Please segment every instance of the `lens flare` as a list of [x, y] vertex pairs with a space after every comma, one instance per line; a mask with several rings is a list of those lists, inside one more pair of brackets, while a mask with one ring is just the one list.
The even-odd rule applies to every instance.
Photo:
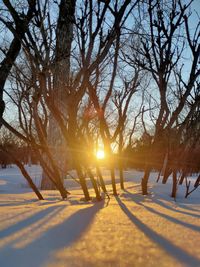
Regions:
[[96, 154], [96, 158], [99, 159], [104, 159], [105, 158], [105, 154], [103, 150], [97, 150]]

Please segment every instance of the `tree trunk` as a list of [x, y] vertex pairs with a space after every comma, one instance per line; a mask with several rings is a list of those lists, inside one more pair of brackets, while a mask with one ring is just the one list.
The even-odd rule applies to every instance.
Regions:
[[26, 170], [21, 162], [15, 158], [15, 156], [7, 151], [3, 150], [4, 153], [13, 160], [20, 170], [22, 174], [27, 181], [29, 185], [38, 198], [40, 200], [44, 200], [43, 196], [42, 195], [39, 191], [38, 189], [32, 180], [30, 176]]
[[46, 163], [48, 162], [44, 160], [42, 155], [38, 152], [38, 150], [33, 147], [33, 149], [35, 153], [36, 154], [42, 168], [46, 175], [48, 175], [49, 180], [50, 180], [52, 185], [57, 189], [58, 189], [63, 199], [65, 199], [67, 198], [67, 194], [69, 194], [69, 193], [64, 187], [63, 183], [61, 182], [61, 178], [59, 174], [57, 168], [53, 169], [54, 165], [52, 162], [51, 166], [50, 168], [50, 164]]
[[110, 167], [111, 179], [112, 187], [113, 191], [113, 195], [115, 196], [119, 195], [117, 193], [116, 185], [115, 174], [115, 170], [113, 166]]
[[[61, 0], [59, 8], [59, 15], [57, 23], [56, 36], [56, 43], [55, 62], [54, 77], [53, 82], [54, 86], [54, 90], [52, 96], [53, 100], [60, 111], [61, 111], [65, 118], [67, 118], [67, 107], [69, 88], [70, 64], [71, 45], [73, 38], [73, 28], [75, 8], [76, 0]], [[67, 148], [66, 141], [62, 135], [58, 125], [55, 119], [51, 113], [50, 115], [48, 136], [49, 144], [53, 148], [54, 152], [54, 158], [57, 162], [58, 166], [60, 170], [60, 175], [63, 176], [67, 170], [67, 162], [68, 160], [65, 152], [62, 148]], [[54, 189], [54, 186], [47, 176], [44, 171], [42, 180], [43, 189]]]
[[45, 171], [43, 169], [42, 177], [41, 186], [41, 190], [56, 190], [56, 187], [55, 186]]
[[166, 184], [169, 177], [172, 173], [172, 170], [168, 167], [170, 166], [166, 166], [166, 167], [163, 178], [162, 183], [162, 184]]
[[110, 158], [109, 161], [110, 159], [110, 166], [109, 170], [110, 168], [111, 181], [113, 193], [114, 197], [115, 196], [119, 195], [117, 193], [116, 185], [115, 172], [115, 171], [112, 152], [110, 141], [104, 137], [103, 142], [104, 140], [104, 147], [105, 147]]
[[123, 191], [124, 189], [124, 181], [123, 166], [122, 154], [123, 144], [123, 128], [125, 127], [122, 127], [121, 132], [119, 134], [119, 152], [118, 150], [119, 158], [119, 163], [118, 161], [119, 166], [119, 170], [120, 182], [120, 186]]
[[148, 167], [147, 167], [145, 171], [144, 176], [142, 179], [141, 183], [142, 189], [142, 194], [144, 195], [148, 195], [148, 189], [147, 187], [150, 174], [151, 169]]
[[173, 171], [173, 181], [172, 190], [171, 197], [176, 198], [177, 186], [177, 175], [176, 171]]
[[197, 188], [199, 186], [200, 182], [200, 173], [196, 181], [195, 182], [194, 187]]
[[80, 166], [78, 165], [80, 164], [75, 163], [75, 167], [80, 183], [82, 190], [84, 194], [85, 200], [88, 201], [91, 199], [89, 193], [86, 182], [85, 178], [83, 174]]
[[183, 182], [185, 177], [186, 173], [183, 171], [180, 178], [179, 183], [179, 185], [182, 185]]
[[107, 192], [104, 180], [100, 169], [98, 165], [98, 162], [96, 165], [96, 170], [98, 178], [99, 176], [100, 185], [104, 193], [107, 194]]
[[160, 170], [156, 181], [158, 183], [159, 182], [162, 171], [163, 170]]
[[119, 170], [120, 180], [120, 186], [123, 191], [124, 189], [124, 176], [122, 163], [120, 162]]
[[88, 167], [87, 172], [90, 178], [92, 184], [95, 191], [96, 197], [97, 200], [101, 200], [101, 198], [97, 183], [95, 179], [93, 174], [89, 168]]

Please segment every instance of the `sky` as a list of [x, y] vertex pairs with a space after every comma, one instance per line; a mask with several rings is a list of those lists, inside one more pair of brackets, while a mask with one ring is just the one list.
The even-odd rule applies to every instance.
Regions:
[[[200, 0], [194, 0], [194, 2], [192, 4], [191, 10], [193, 14], [192, 14], [190, 22], [191, 23], [191, 27], [195, 27], [195, 26], [198, 21], [199, 19], [200, 21]], [[194, 11], [196, 12], [193, 12]]]

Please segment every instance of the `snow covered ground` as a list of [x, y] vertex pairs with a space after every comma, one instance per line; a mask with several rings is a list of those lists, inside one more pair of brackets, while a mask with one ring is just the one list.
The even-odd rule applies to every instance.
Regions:
[[[0, 169], [0, 267], [70, 267], [87, 266], [102, 267], [165, 266], [200, 266], [200, 187], [188, 199], [184, 199], [184, 185], [179, 188], [176, 201], [170, 198], [171, 183], [165, 185], [155, 183], [156, 173], [152, 175], [150, 185], [150, 195], [144, 197], [140, 193], [140, 179], [143, 173], [132, 170], [125, 172], [126, 182], [126, 191], [119, 191], [119, 197], [111, 197], [110, 201], [92, 202], [87, 203], [80, 201], [82, 194], [75, 182], [67, 179], [66, 184], [71, 193], [68, 200], [62, 202], [58, 193], [54, 191], [42, 191], [45, 201], [38, 201], [35, 196], [27, 186], [25, 181], [16, 167], [5, 169]], [[35, 183], [40, 184], [41, 171], [39, 166], [27, 167]], [[104, 171], [107, 182], [109, 184], [108, 172]]]

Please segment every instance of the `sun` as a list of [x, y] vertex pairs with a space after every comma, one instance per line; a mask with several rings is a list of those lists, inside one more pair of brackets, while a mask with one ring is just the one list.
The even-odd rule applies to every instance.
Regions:
[[99, 159], [104, 159], [105, 158], [105, 154], [104, 151], [99, 149], [100, 150], [97, 150], [96, 154], [96, 158]]

